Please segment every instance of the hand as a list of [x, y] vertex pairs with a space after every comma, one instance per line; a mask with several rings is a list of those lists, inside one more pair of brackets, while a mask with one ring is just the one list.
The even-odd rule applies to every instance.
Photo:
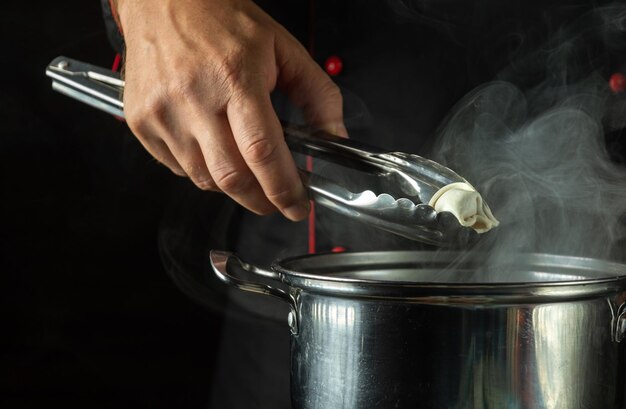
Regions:
[[147, 150], [176, 174], [189, 177], [201, 189], [222, 191], [245, 207], [258, 214], [266, 214], [278, 209], [291, 220], [302, 220], [308, 213], [308, 199], [283, 135], [281, 126], [270, 102], [270, 92], [276, 87], [284, 91], [293, 103], [301, 107], [309, 124], [337, 134], [346, 135], [343, 124], [341, 95], [339, 89], [311, 58], [299, 42], [250, 0], [118, 0], [115, 4], [126, 43], [124, 104], [128, 125]]

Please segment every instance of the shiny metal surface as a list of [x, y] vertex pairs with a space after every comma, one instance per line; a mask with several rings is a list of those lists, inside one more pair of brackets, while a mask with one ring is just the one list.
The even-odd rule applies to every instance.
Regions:
[[[462, 283], [457, 279], [432, 281], [438, 275], [435, 267], [445, 260], [459, 260], [456, 253], [415, 253], [393, 252], [301, 257], [276, 263], [271, 274], [277, 274], [272, 286], [284, 288], [296, 301], [289, 319], [298, 326], [291, 339], [292, 402], [295, 409], [423, 408], [428, 409], [626, 409], [626, 343], [622, 342], [626, 331], [626, 266], [583, 258], [536, 255], [513, 258], [510, 266], [521, 278], [498, 282], [495, 276], [489, 283]], [[228, 261], [220, 265], [236, 275], [251, 271], [249, 265], [226, 253], [219, 254]], [[457, 274], [466, 277], [480, 267], [469, 262], [457, 264]], [[406, 280], [410, 264], [415, 272], [415, 281]], [[395, 269], [389, 257], [396, 258]], [[268, 277], [267, 271], [257, 277]]]
[[[285, 302], [292, 308], [287, 318], [289, 326], [293, 334], [298, 333], [298, 327], [296, 307], [296, 300], [293, 294], [276, 286], [261, 282], [262, 278], [278, 280], [280, 276], [276, 272], [264, 270], [255, 266], [245, 263], [235, 257], [231, 253], [215, 250], [211, 250], [210, 257], [210, 261], [214, 272], [220, 280], [227, 284], [252, 293], [272, 296]], [[240, 276], [245, 276], [247, 272], [257, 276], [255, 282], [240, 278]]]
[[489, 308], [457, 308], [444, 305], [420, 305], [382, 301], [365, 301], [302, 293], [299, 301], [300, 329], [291, 344], [292, 367], [291, 372], [293, 406], [298, 409], [337, 408], [385, 408], [480, 409], [490, 408], [543, 409], [624, 408], [625, 372], [624, 345], [611, 339], [611, 311], [609, 303], [616, 300], [612, 297], [543, 304], [522, 304]]
[[[361, 182], [354, 192], [340, 183], [318, 174], [308, 177], [307, 183], [316, 202], [342, 215], [392, 233], [414, 240], [436, 245], [464, 247], [477, 239], [477, 233], [471, 228], [462, 226], [452, 214], [445, 212], [438, 214], [428, 203], [435, 193], [451, 183], [467, 182], [464, 178], [445, 166], [422, 157], [401, 152], [389, 152], [348, 139], [335, 136], [319, 130], [284, 124], [286, 140], [292, 151], [307, 154], [341, 166], [336, 172], [342, 172], [341, 167], [359, 171], [358, 178]], [[379, 189], [375, 192], [373, 186]]]
[[271, 268], [279, 274], [281, 281], [299, 289], [320, 294], [340, 296], [357, 296], [361, 298], [386, 298], [427, 303], [466, 304], [484, 305], [517, 302], [555, 302], [581, 297], [597, 296], [626, 288], [626, 265], [588, 258], [542, 254], [528, 254], [512, 255], [504, 262], [498, 259], [492, 262], [486, 254], [469, 252], [388, 251], [355, 253], [323, 254], [290, 258], [276, 262]]
[[53, 60], [46, 69], [46, 75], [53, 80], [52, 85], [53, 90], [108, 113], [120, 117], [124, 117], [123, 104], [121, 97], [121, 92], [124, 86], [124, 81], [120, 78], [119, 73], [115, 73], [110, 70], [65, 57], [61, 56]]
[[[318, 174], [311, 174], [302, 168], [304, 182], [316, 202], [342, 215], [392, 233], [411, 239], [437, 245], [464, 247], [477, 239], [477, 233], [471, 228], [462, 226], [452, 214], [447, 212], [437, 213], [428, 203], [437, 191], [448, 184], [467, 181], [450, 169], [436, 162], [414, 155], [401, 152], [389, 152], [321, 131], [289, 124], [283, 124], [286, 141], [292, 151], [314, 156], [360, 172], [359, 178], [364, 180], [355, 192], [340, 183]], [[53, 89], [98, 109], [120, 117], [124, 117], [122, 94], [125, 84], [118, 74], [106, 69], [65, 57], [57, 57], [47, 66], [46, 75], [53, 79]], [[373, 185], [380, 189], [375, 193]]]

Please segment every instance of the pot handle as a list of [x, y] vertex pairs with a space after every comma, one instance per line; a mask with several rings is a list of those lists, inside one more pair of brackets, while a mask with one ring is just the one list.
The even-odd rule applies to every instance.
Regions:
[[213, 270], [218, 278], [226, 284], [231, 285], [241, 290], [259, 294], [268, 295], [272, 296], [286, 302], [290, 305], [293, 315], [296, 311], [296, 302], [294, 296], [287, 292], [279, 288], [262, 283], [256, 283], [241, 279], [236, 277], [237, 270], [246, 272], [275, 280], [280, 282], [280, 277], [278, 273], [262, 269], [253, 265], [244, 262], [232, 253], [218, 250], [210, 250], [210, 262]]

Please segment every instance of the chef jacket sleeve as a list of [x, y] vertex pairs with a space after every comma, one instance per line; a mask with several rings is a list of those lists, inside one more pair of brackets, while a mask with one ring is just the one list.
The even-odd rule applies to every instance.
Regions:
[[102, 11], [108, 38], [110, 43], [116, 52], [123, 55], [124, 47], [124, 39], [117, 21], [112, 10], [110, 0], [100, 0], [101, 4]]

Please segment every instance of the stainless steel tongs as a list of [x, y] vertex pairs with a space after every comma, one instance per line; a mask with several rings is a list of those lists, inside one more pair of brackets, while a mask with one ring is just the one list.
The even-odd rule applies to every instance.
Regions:
[[[456, 182], [468, 183], [465, 179], [441, 164], [418, 156], [401, 152], [389, 152], [348, 139], [338, 137], [325, 132], [291, 124], [283, 124], [285, 138], [292, 152], [306, 154], [343, 168], [343, 181], [334, 180], [327, 174], [338, 175], [337, 171], [310, 173], [301, 168], [303, 179], [315, 202], [331, 209], [345, 216], [410, 239], [441, 246], [464, 246], [474, 241], [478, 235], [472, 228], [462, 226], [453, 214], [446, 212], [438, 212], [428, 204], [436, 192], [443, 187]], [[46, 74], [53, 79], [52, 88], [57, 91], [99, 109], [119, 117], [124, 117], [122, 93], [125, 84], [118, 74], [106, 69], [64, 57], [57, 57], [47, 67]], [[316, 166], [323, 170], [329, 168]]]

